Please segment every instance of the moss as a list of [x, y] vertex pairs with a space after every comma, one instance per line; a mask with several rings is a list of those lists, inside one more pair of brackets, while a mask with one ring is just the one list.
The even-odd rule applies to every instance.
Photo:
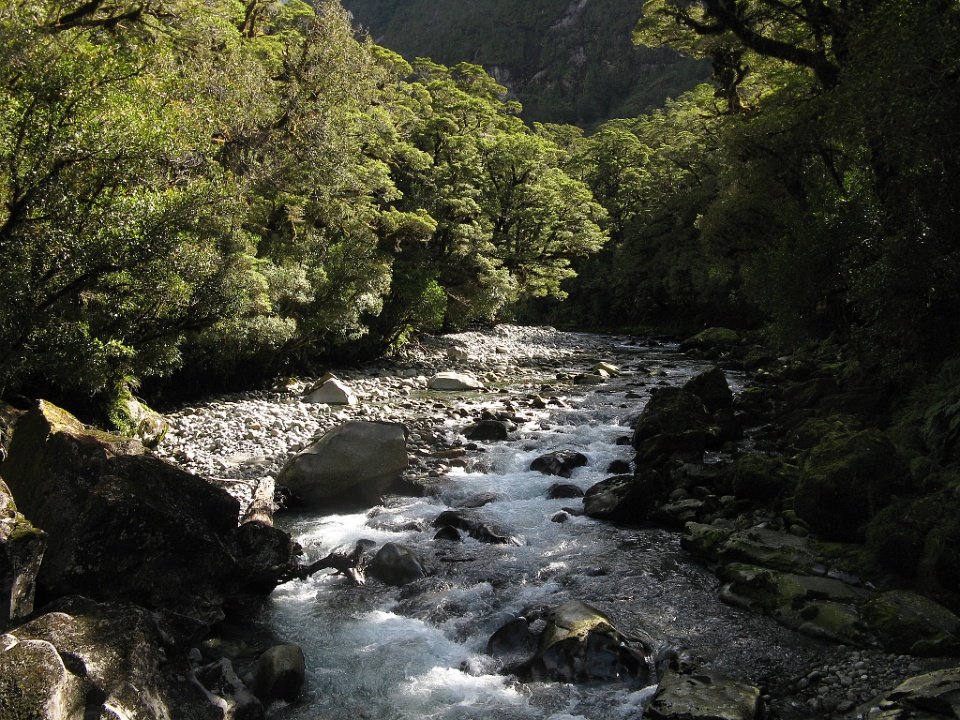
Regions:
[[737, 332], [731, 329], [720, 327], [711, 327], [700, 332], [682, 343], [683, 349], [690, 348], [696, 349], [725, 348], [731, 347], [740, 343], [741, 339]]
[[927, 497], [899, 499], [894, 501], [871, 519], [866, 532], [867, 546], [880, 564], [908, 578], [912, 578], [916, 575], [924, 550], [924, 546], [928, 535], [934, 527], [945, 521], [949, 506], [941, 492]]

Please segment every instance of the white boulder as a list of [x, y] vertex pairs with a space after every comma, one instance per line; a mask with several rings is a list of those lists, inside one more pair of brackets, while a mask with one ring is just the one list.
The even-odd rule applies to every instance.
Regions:
[[480, 389], [484, 387], [482, 382], [470, 375], [463, 373], [446, 371], [440, 372], [430, 378], [428, 382], [429, 389], [444, 390], [471, 390]]

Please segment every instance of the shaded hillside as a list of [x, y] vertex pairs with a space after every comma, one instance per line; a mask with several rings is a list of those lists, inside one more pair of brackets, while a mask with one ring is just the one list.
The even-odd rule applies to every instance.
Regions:
[[409, 58], [429, 57], [446, 65], [464, 61], [480, 64], [500, 82], [511, 89], [524, 106], [524, 117], [529, 120], [589, 125], [608, 118], [636, 116], [693, 87], [709, 75], [708, 66], [676, 55], [672, 50], [637, 48], [631, 43], [631, 33], [641, 13], [641, 3], [628, 0], [493, 0], [440, 4], [424, 0], [343, 0], [343, 5], [354, 14], [355, 21], [379, 43]]

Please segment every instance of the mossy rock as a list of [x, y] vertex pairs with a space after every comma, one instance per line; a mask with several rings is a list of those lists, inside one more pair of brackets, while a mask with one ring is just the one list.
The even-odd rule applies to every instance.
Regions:
[[863, 605], [862, 614], [877, 633], [887, 651], [923, 656], [960, 656], [960, 619], [946, 608], [923, 596], [907, 591], [896, 590], [883, 593]]
[[710, 416], [701, 400], [695, 395], [680, 388], [669, 387], [658, 389], [644, 408], [636, 423], [632, 443], [637, 452], [638, 465], [656, 466], [675, 458], [691, 461], [699, 461], [706, 447], [715, 439], [717, 430], [711, 424]]
[[714, 562], [718, 562], [720, 552], [732, 534], [732, 530], [701, 523], [690, 522], [686, 524], [684, 534], [680, 540], [681, 547], [692, 555]]
[[698, 350], [702, 351], [717, 350], [726, 350], [741, 343], [741, 337], [733, 330], [721, 327], [710, 327], [681, 342], [681, 351]]
[[717, 559], [723, 564], [746, 563], [786, 572], [797, 572], [808, 571], [819, 563], [820, 559], [809, 540], [793, 535], [764, 528], [752, 528], [733, 533], [717, 552]]
[[780, 456], [768, 456], [758, 453], [751, 453], [737, 459], [726, 468], [724, 472], [734, 495], [740, 498], [749, 499], [762, 503], [766, 503], [791, 493], [796, 483], [796, 468], [789, 465]]
[[926, 592], [936, 596], [956, 611], [960, 612], [960, 538], [960, 509], [955, 499], [951, 504], [945, 505], [944, 520], [932, 528], [925, 541], [919, 564], [918, 579], [918, 586]]
[[848, 435], [827, 437], [805, 455], [801, 462], [799, 479], [792, 507], [799, 517], [814, 531], [826, 539], [850, 542], [864, 541], [866, 523], [889, 502], [894, 493], [903, 487], [906, 473], [902, 460], [890, 440], [880, 430], [868, 429]]
[[825, 438], [832, 437], [840, 437], [854, 434], [862, 429], [861, 422], [851, 415], [832, 415], [824, 417], [811, 417], [805, 414], [798, 422], [788, 425], [784, 432], [782, 447], [785, 450], [803, 451], [813, 448]]
[[124, 384], [112, 400], [107, 412], [108, 419], [113, 428], [124, 435], [141, 439], [146, 447], [155, 448], [160, 444], [168, 431], [169, 425], [162, 415], [154, 411], [134, 396], [129, 387]]

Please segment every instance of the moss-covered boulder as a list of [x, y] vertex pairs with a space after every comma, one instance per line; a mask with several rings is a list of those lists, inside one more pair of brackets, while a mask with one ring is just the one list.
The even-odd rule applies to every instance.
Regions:
[[37, 578], [38, 599], [80, 594], [101, 601], [131, 602], [152, 610], [170, 611], [184, 618], [184, 633], [191, 620], [197, 632], [223, 619], [227, 609], [264, 599], [295, 564], [297, 547], [283, 530], [255, 523], [238, 527], [239, 503], [222, 488], [146, 453], [140, 441], [88, 430], [75, 417], [43, 401], [19, 422], [7, 458], [0, 469], [23, 515], [50, 537]]
[[134, 396], [131, 390], [127, 385], [123, 385], [114, 398], [107, 412], [109, 422], [117, 431], [126, 436], [139, 438], [147, 447], [154, 448], [159, 445], [167, 433], [169, 425], [163, 416], [150, 408], [141, 400]]
[[638, 418], [631, 443], [637, 452], [636, 458], [638, 467], [653, 467], [660, 466], [671, 460], [691, 461], [696, 462], [702, 460], [703, 452], [716, 436], [716, 429], [712, 426], [710, 416], [702, 401], [695, 395], [681, 388], [666, 387], [654, 393]]
[[781, 456], [769, 456], [759, 453], [749, 453], [735, 460], [723, 470], [725, 479], [733, 494], [739, 498], [753, 500], [759, 503], [767, 503], [792, 494], [796, 484], [797, 472], [796, 467], [789, 465]]
[[710, 327], [685, 340], [681, 344], [682, 352], [697, 351], [712, 354], [718, 354], [723, 351], [728, 350], [741, 343], [741, 339], [737, 332], [728, 328], [718, 327]]
[[730, 388], [723, 370], [715, 366], [700, 373], [689, 380], [683, 385], [683, 389], [699, 398], [708, 411], [712, 412], [732, 406], [733, 401], [733, 394]]
[[906, 472], [902, 460], [890, 440], [880, 430], [868, 429], [851, 434], [827, 437], [802, 457], [798, 482], [794, 498], [794, 511], [814, 531], [826, 539], [847, 542], [864, 541], [866, 525], [872, 517], [887, 505], [895, 492], [903, 488]]
[[907, 591], [895, 590], [882, 593], [863, 605], [862, 614], [879, 637], [887, 651], [923, 656], [960, 656], [960, 618], [944, 607], [923, 596]]
[[33, 611], [36, 578], [46, 546], [47, 538], [44, 532], [34, 527], [17, 509], [10, 490], [0, 477], [0, 630], [16, 620], [26, 617]]
[[[951, 493], [939, 492], [927, 496], [896, 499], [871, 519], [866, 530], [867, 546], [878, 562], [909, 579], [915, 578], [920, 567], [928, 537], [935, 528], [949, 523], [960, 510]], [[960, 556], [954, 553], [954, 559]]]
[[19, 641], [9, 636], [0, 640], [0, 716], [6, 720], [83, 720], [87, 696], [90, 686], [84, 677], [69, 671], [57, 650], [51, 643], [40, 640]]

